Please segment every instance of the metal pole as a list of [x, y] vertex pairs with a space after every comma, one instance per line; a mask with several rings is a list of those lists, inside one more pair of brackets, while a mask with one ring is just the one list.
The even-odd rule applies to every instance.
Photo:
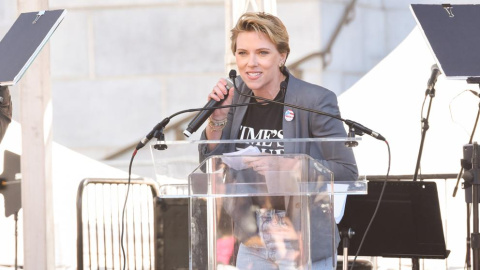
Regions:
[[[18, 85], [20, 96], [20, 122], [22, 126], [22, 146], [21, 165], [22, 171], [21, 194], [23, 211], [24, 259], [24, 269], [35, 269], [40, 270], [55, 269], [55, 247], [53, 208], [52, 165], [52, 108], [50, 74], [50, 50], [49, 43], [47, 43], [27, 71]], [[18, 13], [48, 10], [49, 6], [48, 0], [17, 0]]]
[[473, 182], [472, 188], [473, 192], [472, 198], [473, 224], [473, 232], [471, 236], [471, 244], [473, 252], [473, 270], [480, 270], [480, 260], [479, 262], [480, 254], [480, 246], [479, 223], [478, 207], [479, 197], [478, 191], [479, 183], [479, 171], [478, 160], [479, 162], [478, 155], [480, 154], [478, 150], [478, 144], [475, 142], [473, 145], [472, 160]]

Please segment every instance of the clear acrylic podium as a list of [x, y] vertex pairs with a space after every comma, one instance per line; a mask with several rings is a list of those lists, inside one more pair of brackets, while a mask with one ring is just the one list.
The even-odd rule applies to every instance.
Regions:
[[[331, 258], [334, 266], [338, 237], [336, 226], [336, 219], [341, 216], [346, 194], [366, 194], [367, 187], [366, 182], [355, 179], [337, 179], [329, 168], [329, 162], [314, 159], [308, 153], [312, 147], [320, 147], [329, 151], [351, 151], [346, 145], [357, 139], [343, 138], [327, 138], [323, 139], [305, 139], [240, 141], [236, 140], [220, 141], [194, 141], [156, 142], [151, 145], [155, 171], [162, 198], [185, 198], [188, 202], [188, 250], [188, 269], [258, 269], [251, 260], [237, 261], [237, 255], [254, 252], [275, 263], [289, 266], [289, 269], [311, 269], [312, 263], [319, 259]], [[306, 153], [284, 154], [271, 154], [259, 153], [256, 144], [282, 143], [286, 149], [296, 149]], [[199, 154], [211, 143], [227, 149], [239, 143], [250, 145], [247, 149], [205, 157]]]

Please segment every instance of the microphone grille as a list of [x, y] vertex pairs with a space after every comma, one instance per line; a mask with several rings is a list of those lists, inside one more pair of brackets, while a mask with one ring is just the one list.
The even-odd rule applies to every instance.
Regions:
[[233, 81], [229, 78], [225, 78], [226, 82], [227, 80], [227, 84], [226, 86], [227, 90], [228, 90], [233, 87], [234, 87]]
[[232, 69], [233, 70], [230, 70], [229, 74], [229, 78], [234, 78], [232, 79], [236, 78], [237, 74], [236, 75], [236, 70]]

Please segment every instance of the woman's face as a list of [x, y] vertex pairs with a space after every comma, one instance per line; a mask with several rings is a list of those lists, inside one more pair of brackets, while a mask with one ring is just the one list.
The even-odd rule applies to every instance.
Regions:
[[239, 72], [243, 80], [249, 88], [256, 92], [256, 96], [261, 93], [256, 91], [265, 91], [269, 93], [276, 94], [278, 92], [280, 83], [283, 79], [283, 75], [279, 69], [279, 64], [285, 62], [286, 53], [283, 54], [279, 53], [274, 43], [272, 43], [264, 33], [258, 33], [254, 31], [243, 32], [238, 35], [235, 56]]

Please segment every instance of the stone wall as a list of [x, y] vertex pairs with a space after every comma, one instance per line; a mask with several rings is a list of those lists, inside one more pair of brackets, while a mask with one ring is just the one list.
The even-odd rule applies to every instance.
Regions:
[[[218, 78], [226, 76], [224, 68], [225, 34], [224, 26], [225, 14], [223, 0], [111, 0], [104, 1], [84, 0], [50, 0], [50, 9], [68, 9], [68, 14], [50, 40], [51, 46], [52, 89], [54, 120], [54, 140], [76, 151], [100, 160], [126, 146], [133, 144], [143, 137], [157, 123], [173, 113], [183, 109], [201, 107], [206, 101], [206, 96]], [[358, 0], [349, 23], [343, 27], [332, 48], [329, 65], [323, 71], [321, 58], [313, 58], [300, 66], [303, 79], [324, 86], [339, 94], [345, 91], [389, 53], [417, 25], [409, 9], [409, 1]], [[277, 0], [278, 15], [285, 23], [290, 32], [292, 52], [287, 62], [287, 66], [307, 55], [324, 49], [349, 2], [348, 0]], [[16, 0], [2, 0], [0, 4], [0, 36], [4, 35], [16, 18]], [[13, 87], [14, 105], [14, 118], [18, 119], [18, 94]], [[434, 2], [425, 0], [419, 2]]]

